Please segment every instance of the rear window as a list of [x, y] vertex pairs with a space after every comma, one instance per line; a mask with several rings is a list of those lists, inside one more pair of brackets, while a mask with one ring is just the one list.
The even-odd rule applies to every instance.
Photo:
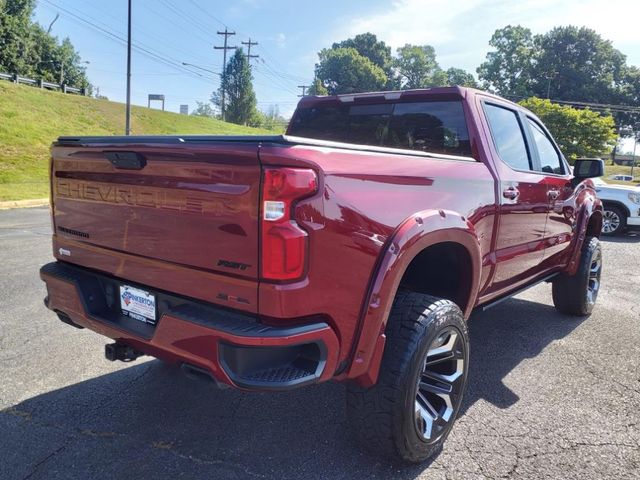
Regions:
[[370, 145], [464, 156], [471, 156], [471, 151], [469, 137], [461, 101], [436, 101], [392, 104], [320, 106], [298, 109], [289, 129], [289, 134], [302, 137], [366, 145]]

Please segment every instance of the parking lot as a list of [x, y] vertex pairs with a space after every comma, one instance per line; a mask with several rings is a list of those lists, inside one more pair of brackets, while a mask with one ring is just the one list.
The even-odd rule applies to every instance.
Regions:
[[551, 287], [544, 283], [489, 311], [474, 315], [470, 322], [472, 348], [470, 380], [463, 410], [442, 453], [429, 465], [402, 467], [368, 455], [351, 442], [346, 432], [344, 386], [325, 384], [287, 393], [253, 394], [224, 390], [185, 378], [179, 371], [150, 358], [128, 364], [107, 362], [103, 356], [105, 339], [87, 330], [76, 330], [58, 321], [41, 303], [46, 291], [38, 276], [38, 267], [51, 260], [49, 215], [46, 208], [0, 211], [0, 479], [226, 478], [422, 478], [566, 478], [585, 479], [640, 478], [640, 234], [603, 241], [605, 263], [602, 289], [594, 314], [582, 320], [558, 315], [551, 304]]

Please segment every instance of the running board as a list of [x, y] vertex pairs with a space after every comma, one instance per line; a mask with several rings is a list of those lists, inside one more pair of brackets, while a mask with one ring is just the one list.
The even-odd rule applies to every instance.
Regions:
[[481, 306], [479, 309], [484, 312], [519, 294], [526, 290], [543, 282], [548, 282], [561, 273], [557, 272], [546, 276], [530, 284], [528, 284], [512, 292], [505, 296], [499, 298], [491, 302]]

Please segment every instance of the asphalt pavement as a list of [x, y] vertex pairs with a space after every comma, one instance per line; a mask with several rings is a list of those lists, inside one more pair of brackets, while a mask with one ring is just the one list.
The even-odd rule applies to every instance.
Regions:
[[38, 277], [38, 268], [51, 260], [50, 225], [47, 208], [0, 211], [0, 479], [62, 479], [267, 478], [288, 479], [393, 478], [400, 479], [539, 478], [569, 479], [640, 478], [640, 234], [603, 241], [604, 265], [602, 288], [594, 314], [584, 320], [561, 316], [552, 307], [550, 285], [542, 284], [470, 320], [472, 346], [470, 380], [462, 412], [441, 454], [430, 465], [410, 466], [391, 465], [362, 451], [347, 435], [344, 386], [329, 383], [287, 393], [260, 394], [223, 390], [184, 377], [176, 370], [148, 357], [129, 364], [107, 362], [103, 356], [105, 339], [89, 331], [66, 326], [42, 305], [45, 289]]

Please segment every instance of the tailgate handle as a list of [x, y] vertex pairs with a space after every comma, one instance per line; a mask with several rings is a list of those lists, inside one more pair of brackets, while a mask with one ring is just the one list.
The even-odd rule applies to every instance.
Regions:
[[146, 163], [146, 160], [142, 154], [135, 152], [118, 151], [116, 152], [104, 152], [104, 154], [109, 161], [113, 164], [116, 169], [139, 170], [145, 167]]

